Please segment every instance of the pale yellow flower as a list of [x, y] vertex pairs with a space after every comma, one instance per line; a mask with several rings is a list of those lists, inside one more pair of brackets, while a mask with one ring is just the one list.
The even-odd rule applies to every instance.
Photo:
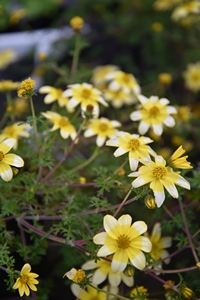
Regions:
[[18, 57], [17, 52], [12, 49], [6, 49], [1, 51], [0, 52], [0, 70], [3, 69], [7, 68], [9, 64], [14, 62], [16, 61]]
[[20, 275], [20, 276], [17, 280], [13, 286], [13, 289], [18, 289], [19, 291], [20, 296], [21, 298], [24, 294], [24, 292], [26, 296], [29, 296], [30, 294], [30, 289], [34, 291], [37, 291], [37, 289], [35, 285], [39, 283], [35, 278], [37, 278], [39, 275], [35, 273], [29, 272], [31, 271], [31, 267], [30, 264], [26, 263], [21, 270]]
[[111, 138], [117, 131], [117, 129], [116, 128], [121, 126], [121, 123], [115, 120], [110, 121], [109, 119], [102, 117], [103, 118], [96, 119], [92, 119], [90, 120], [86, 130], [84, 133], [85, 138], [86, 137], [90, 137], [97, 134], [96, 143], [98, 147], [102, 147], [106, 140], [106, 138]]
[[103, 94], [106, 100], [111, 103], [111, 104], [114, 108], [119, 109], [124, 105], [130, 105], [134, 104], [138, 102], [137, 97], [132, 92], [128, 93], [121, 89], [116, 91], [113, 91], [108, 89], [104, 89]]
[[200, 13], [200, 2], [198, 1], [191, 1], [184, 3], [176, 7], [173, 12], [171, 16], [172, 20], [177, 22], [178, 21], [186, 17], [191, 14], [196, 14]]
[[[71, 286], [72, 293], [76, 296], [78, 300], [113, 300], [117, 299], [113, 296], [108, 295], [104, 292], [99, 291], [94, 288], [90, 286], [87, 286], [87, 288], [83, 290], [80, 286], [74, 283]], [[107, 291], [116, 295], [118, 294], [118, 290], [120, 290], [116, 287], [110, 286], [111, 287], [106, 286], [101, 289]]]
[[111, 268], [112, 272], [116, 273], [120, 273], [124, 271], [128, 263], [131, 262], [132, 265], [141, 270], [145, 268], [146, 262], [145, 254], [141, 251], [150, 252], [152, 247], [151, 243], [147, 237], [141, 236], [147, 230], [147, 226], [145, 222], [141, 221], [134, 222], [131, 226], [132, 220], [132, 216], [128, 215], [122, 215], [117, 221], [112, 215], [106, 215], [104, 218], [104, 229], [106, 230], [97, 234], [93, 237], [94, 244], [103, 245], [98, 251], [97, 256], [104, 257], [113, 254], [113, 260], [112, 258]]
[[170, 262], [170, 258], [165, 258], [169, 256], [169, 252], [164, 249], [171, 247], [172, 243], [172, 237], [161, 237], [161, 225], [160, 223], [156, 223], [153, 228], [151, 235], [148, 232], [144, 235], [148, 237], [152, 244], [152, 249], [150, 253], [150, 255], [153, 259], [154, 260], [164, 259], [164, 263], [168, 264]]
[[84, 21], [81, 17], [77, 16], [73, 17], [70, 21], [70, 26], [76, 31], [80, 31], [78, 30], [82, 29], [83, 25], [84, 25]]
[[194, 168], [189, 164], [191, 163], [187, 161], [188, 156], [186, 155], [187, 156], [182, 156], [185, 152], [185, 151], [182, 146], [182, 144], [173, 154], [169, 159], [169, 165], [174, 168], [187, 169]]
[[140, 122], [138, 130], [141, 135], [145, 134], [151, 126], [156, 135], [162, 135], [163, 129], [163, 124], [169, 127], [173, 127], [175, 124], [174, 118], [169, 114], [176, 114], [176, 108], [167, 104], [169, 104], [169, 100], [165, 98], [160, 99], [156, 96], [152, 96], [148, 98], [142, 95], [138, 95], [138, 98], [142, 105], [142, 107], [140, 110], [132, 112], [130, 116], [131, 120], [136, 121], [140, 121]]
[[160, 83], [164, 85], [168, 85], [172, 82], [172, 78], [171, 74], [164, 72], [162, 74], [161, 72], [158, 76], [158, 79]]
[[113, 91], [117, 91], [121, 89], [125, 92], [128, 93], [134, 92], [136, 95], [140, 93], [141, 89], [136, 79], [132, 74], [128, 73], [126, 73], [120, 70], [116, 70], [108, 74], [106, 77], [107, 80], [110, 80], [110, 82], [108, 85], [108, 89]]
[[1, 80], [0, 83], [0, 92], [6, 92], [10, 91], [17, 90], [20, 84], [20, 82], [14, 82], [11, 80]]
[[12, 106], [13, 107], [13, 111], [18, 114], [20, 115], [24, 114], [29, 111], [29, 102], [24, 98], [17, 98], [14, 102]]
[[81, 266], [85, 270], [91, 270], [96, 269], [93, 274], [92, 278], [92, 282], [96, 285], [98, 285], [104, 282], [107, 278], [108, 276], [108, 280], [111, 286], [113, 286], [118, 287], [122, 280], [127, 286], [132, 287], [134, 283], [134, 279], [133, 276], [129, 277], [124, 274], [124, 272], [118, 273], [114, 273], [111, 268], [112, 256], [108, 257], [108, 260], [101, 259], [96, 261], [92, 260], [88, 261]]
[[185, 81], [185, 86], [190, 90], [194, 92], [198, 92], [200, 89], [200, 61], [195, 62], [197, 63], [192, 63], [188, 64], [187, 68], [185, 72], [183, 72], [183, 76]]
[[57, 113], [51, 111], [47, 111], [48, 112], [44, 112], [40, 113], [51, 122], [53, 123], [53, 127], [49, 130], [52, 131], [54, 131], [58, 129], [60, 129], [60, 134], [63, 139], [67, 139], [70, 136], [73, 141], [75, 139], [77, 134], [76, 131], [75, 127], [71, 124], [68, 118]]
[[91, 80], [92, 82], [96, 87], [103, 86], [107, 83], [106, 75], [113, 71], [118, 70], [119, 68], [118, 66], [112, 65], [105, 65], [103, 66], [98, 66], [93, 69], [93, 72]]
[[93, 112], [92, 112], [94, 117], [98, 117], [99, 115], [99, 103], [100, 103], [105, 106], [108, 106], [107, 102], [103, 99], [101, 91], [95, 88], [90, 84], [86, 83], [81, 83], [83, 84], [75, 84], [67, 86], [69, 87], [69, 88], [63, 92], [62, 96], [65, 97], [69, 97], [70, 99], [69, 103], [69, 107], [73, 109], [74, 108], [80, 104], [81, 106], [81, 111], [86, 112], [88, 106], [94, 107], [93, 108]]
[[76, 268], [72, 268], [71, 270], [66, 273], [65, 273], [63, 277], [65, 276], [69, 277], [67, 278], [69, 279], [76, 283], [81, 283], [85, 281], [86, 279], [86, 275], [84, 270], [83, 269], [79, 269], [77, 270]]
[[20, 137], [28, 138], [30, 135], [28, 131], [29, 129], [30, 131], [31, 127], [29, 124], [22, 124], [22, 122], [17, 122], [13, 124], [5, 127], [0, 135], [0, 141], [2, 141], [8, 138], [13, 138], [17, 141], [16, 142], [13, 147], [14, 150], [16, 150], [18, 146], [18, 142]]
[[106, 144], [108, 146], [118, 147], [118, 149], [114, 152], [114, 156], [117, 157], [122, 155], [126, 153], [128, 153], [129, 157], [129, 161], [130, 169], [134, 171], [135, 170], [137, 169], [139, 161], [149, 161], [151, 160], [150, 155], [156, 156], [155, 155], [157, 154], [146, 144], [148, 144], [154, 141], [149, 138], [144, 136], [140, 136], [137, 134], [130, 134], [126, 132], [121, 131], [117, 132], [115, 136], [107, 141]]
[[54, 103], [52, 102], [58, 101], [58, 105], [61, 107], [64, 107], [64, 105], [69, 112], [73, 112], [74, 110], [69, 104], [69, 98], [67, 97], [62, 96], [63, 92], [63, 90], [59, 88], [57, 88], [50, 86], [43, 86], [39, 88], [39, 93], [43, 94], [47, 93], [47, 94], [44, 98], [44, 103], [47, 104]]
[[134, 172], [129, 175], [131, 177], [137, 177], [132, 183], [132, 187], [136, 188], [144, 185], [150, 183], [149, 187], [153, 190], [157, 206], [160, 207], [164, 201], [165, 197], [164, 188], [165, 188], [173, 198], [178, 198], [178, 192], [174, 184], [190, 190], [190, 186], [189, 182], [184, 179], [178, 172], [174, 172], [172, 168], [166, 166], [166, 161], [160, 156], [155, 156], [155, 161], [148, 163], [143, 162], [144, 166], [140, 167], [138, 172]]
[[8, 181], [10, 181], [13, 177], [13, 172], [11, 166], [18, 167], [16, 168], [22, 167], [24, 166], [24, 162], [22, 158], [16, 154], [8, 153], [10, 150], [14, 145], [16, 141], [15, 139], [11, 138], [9, 138], [0, 143], [0, 175], [3, 180], [7, 182]]

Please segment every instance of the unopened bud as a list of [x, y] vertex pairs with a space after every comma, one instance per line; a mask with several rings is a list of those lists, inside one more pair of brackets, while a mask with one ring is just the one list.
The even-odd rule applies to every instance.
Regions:
[[126, 275], [128, 277], [133, 277], [135, 272], [135, 270], [133, 266], [131, 265], [127, 265], [127, 266], [124, 271], [124, 273], [123, 271], [124, 275]]
[[145, 200], [145, 205], [148, 207], [146, 208], [153, 209], [156, 207], [155, 197], [154, 197], [150, 195], [146, 197]]
[[181, 292], [183, 296], [187, 299], [193, 299], [194, 297], [194, 293], [193, 292], [190, 288], [186, 287], [184, 287]]

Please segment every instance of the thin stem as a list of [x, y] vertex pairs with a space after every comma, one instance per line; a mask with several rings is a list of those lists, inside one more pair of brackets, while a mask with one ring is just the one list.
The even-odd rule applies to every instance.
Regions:
[[115, 212], [113, 216], [115, 217], [119, 212], [124, 205], [128, 198], [133, 189], [133, 187], [131, 187], [131, 188], [128, 192], [123, 200]]
[[84, 162], [82, 164], [78, 165], [72, 169], [70, 170], [69, 171], [70, 174], [75, 172], [85, 167], [91, 163], [97, 156], [99, 152], [99, 147], [96, 147], [94, 152], [93, 153], [89, 158], [90, 159], [88, 159]]
[[182, 218], [184, 223], [185, 229], [185, 231], [187, 235], [191, 250], [196, 263], [200, 262], [199, 261], [199, 259], [197, 255], [193, 244], [191, 235], [190, 234], [188, 226], [187, 221], [184, 210], [182, 201], [179, 201], [180, 211], [181, 209]]
[[156, 279], [162, 283], [167, 285], [172, 289], [177, 292], [179, 292], [179, 289], [175, 286], [174, 286], [168, 282], [162, 279], [153, 273], [149, 272], [148, 271], [148, 275], [149, 275], [154, 278]]
[[114, 294], [105, 290], [99, 288], [95, 286], [90, 283], [89, 285], [93, 288], [100, 292], [106, 293], [108, 295], [114, 296], [116, 298], [121, 299], [128, 300], [130, 299], [119, 295]]
[[63, 155], [61, 159], [54, 167], [41, 181], [43, 182], [47, 180], [57, 169], [65, 160], [73, 148], [77, 139], [80, 134], [83, 127], [85, 124], [86, 120], [85, 118], [81, 125], [74, 140], [73, 140], [68, 149]]
[[71, 81], [73, 77], [77, 70], [79, 60], [80, 48], [80, 33], [79, 31], [75, 31], [75, 46], [73, 58], [72, 63], [70, 75], [70, 81]]
[[38, 133], [36, 121], [35, 111], [32, 98], [31, 96], [29, 97], [31, 109], [33, 120], [33, 125], [35, 138], [38, 152], [39, 154], [40, 150], [40, 149], [38, 137]]

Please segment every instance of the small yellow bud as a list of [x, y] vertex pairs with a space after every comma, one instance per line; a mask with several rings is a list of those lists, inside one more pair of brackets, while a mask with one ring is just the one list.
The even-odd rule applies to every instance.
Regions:
[[78, 30], [82, 29], [83, 25], [84, 25], [84, 21], [81, 17], [77, 16], [75, 17], [73, 17], [70, 21], [70, 26], [76, 31], [80, 31]]
[[192, 299], [194, 297], [194, 293], [193, 292], [190, 288], [186, 287], [184, 287], [181, 292], [182, 292], [182, 295], [187, 299]]
[[76, 283], [81, 283], [85, 281], [86, 279], [86, 275], [84, 270], [82, 269], [78, 269], [78, 270], [74, 268], [71, 269], [71, 270], [66, 273], [65, 273], [63, 277], [67, 276], [68, 278], [69, 279]]
[[85, 184], [86, 182], [86, 178], [82, 176], [80, 178], [79, 176], [79, 181], [81, 184]]
[[13, 172], [13, 175], [16, 176], [19, 172], [19, 170], [15, 167], [12, 166], [11, 168]]
[[172, 76], [168, 73], [161, 73], [158, 75], [158, 79], [161, 84], [165, 85], [169, 85], [172, 81]]
[[145, 205], [148, 207], [146, 208], [153, 209], [157, 206], [156, 205], [155, 198], [153, 196], [149, 195], [147, 197], [146, 195], [145, 201]]
[[152, 23], [151, 27], [153, 31], [158, 32], [164, 31], [163, 30], [163, 25], [159, 22], [155, 22], [153, 23]]
[[126, 172], [124, 168], [120, 168], [117, 173], [118, 175], [123, 176]]
[[135, 272], [135, 270], [133, 266], [131, 265], [127, 265], [127, 266], [123, 272], [125, 276], [126, 275], [128, 277], [133, 277]]

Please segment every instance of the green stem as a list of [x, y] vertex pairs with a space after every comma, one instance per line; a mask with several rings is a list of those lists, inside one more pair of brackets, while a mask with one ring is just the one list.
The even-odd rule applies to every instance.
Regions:
[[129, 300], [130, 299], [119, 295], [114, 294], [105, 290], [99, 288], [95, 286], [90, 283], [89, 285], [93, 288], [100, 292], [106, 293], [108, 295], [114, 296], [116, 298], [117, 297], [119, 299]]
[[77, 70], [79, 60], [80, 50], [80, 33], [81, 32], [77, 31], [75, 33], [75, 46], [73, 58], [71, 69], [70, 76], [70, 81], [72, 81], [72, 79]]
[[33, 125], [35, 138], [38, 152], [39, 154], [40, 150], [38, 136], [37, 126], [36, 121], [35, 111], [32, 98], [30, 95], [30, 103], [31, 109], [33, 120]]
[[75, 172], [85, 167], [91, 163], [98, 155], [99, 151], [99, 147], [96, 147], [94, 152], [93, 153], [89, 158], [90, 159], [88, 159], [84, 162], [82, 164], [78, 165], [69, 171], [70, 174]]

